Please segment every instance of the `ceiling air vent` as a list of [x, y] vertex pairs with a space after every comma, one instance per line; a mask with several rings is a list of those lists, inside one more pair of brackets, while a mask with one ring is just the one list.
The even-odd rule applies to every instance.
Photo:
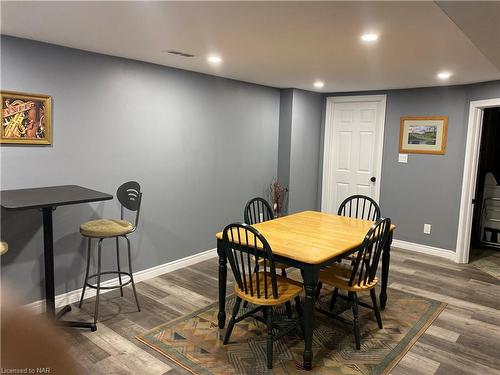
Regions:
[[194, 57], [195, 55], [178, 51], [174, 50], [163, 50], [162, 52], [168, 53], [170, 54], [177, 55], [183, 57]]

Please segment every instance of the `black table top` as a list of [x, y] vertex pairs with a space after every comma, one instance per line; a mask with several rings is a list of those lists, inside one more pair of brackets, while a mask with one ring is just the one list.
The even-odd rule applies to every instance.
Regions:
[[112, 195], [75, 185], [65, 185], [61, 186], [55, 186], [35, 188], [8, 190], [0, 191], [0, 205], [7, 209], [24, 209], [52, 207], [90, 202], [101, 201], [113, 199]]

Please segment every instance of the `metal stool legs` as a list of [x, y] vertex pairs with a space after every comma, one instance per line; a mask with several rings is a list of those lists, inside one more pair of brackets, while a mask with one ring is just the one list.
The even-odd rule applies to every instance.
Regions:
[[99, 311], [99, 297], [100, 291], [101, 285], [100, 287], [101, 275], [101, 253], [102, 243], [103, 239], [101, 238], [98, 243], [98, 256], [97, 277], [97, 283], [96, 298], [95, 305], [94, 320], [94, 324], [97, 324]]
[[128, 250], [128, 254], [129, 270], [131, 282], [134, 294], [134, 295], [138, 309], [138, 311], [142, 311], [141, 310], [137, 294], [133, 277], [132, 267], [131, 256], [131, 250], [130, 241], [128, 237], [127, 236], [123, 236], [126, 238], [127, 242]]
[[[96, 295], [94, 317], [94, 324], [97, 324], [99, 317], [99, 298], [101, 289], [111, 289], [120, 288], [121, 296], [123, 296], [123, 286], [131, 283], [138, 311], [141, 311], [132, 271], [131, 256], [131, 247], [129, 238], [125, 235], [123, 236], [127, 241], [127, 251], [129, 267], [129, 272], [123, 272], [120, 267], [119, 246], [119, 238], [116, 236], [116, 245], [117, 265], [118, 271], [112, 271], [102, 272], [102, 242], [105, 238], [100, 238], [98, 242], [97, 257], [97, 273], [89, 276], [91, 251], [92, 238], [88, 238], [87, 260], [87, 264], [84, 284], [79, 304], [80, 309], [81, 308], [87, 286], [96, 289]], [[118, 274], [119, 285], [115, 286], [111, 286], [101, 287], [101, 274]], [[130, 279], [124, 283], [122, 281], [122, 274], [129, 276]], [[95, 286], [89, 283], [89, 279], [95, 277], [96, 277], [96, 284]]]
[[[123, 289], [121, 275], [120, 263], [119, 250], [119, 237], [116, 237], [116, 250], [117, 262], [118, 274], [120, 289], [120, 293], [123, 298]], [[129, 257], [129, 261], [130, 263], [130, 259]]]
[[87, 257], [86, 275], [85, 276], [84, 283], [80, 300], [79, 304], [79, 308], [81, 308], [84, 297], [85, 292], [87, 284], [88, 277], [89, 275], [90, 262], [91, 244], [91, 240], [92, 240], [89, 236], [88, 240]]

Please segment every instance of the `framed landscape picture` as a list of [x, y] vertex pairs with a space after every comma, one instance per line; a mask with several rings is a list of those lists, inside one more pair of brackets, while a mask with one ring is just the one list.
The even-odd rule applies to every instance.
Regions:
[[1, 130], [0, 143], [7, 144], [50, 145], [52, 141], [51, 115], [52, 109], [51, 97], [46, 95], [30, 94], [6, 91], [1, 91], [1, 116], [2, 126]]
[[448, 116], [429, 116], [425, 117], [408, 116], [400, 118], [400, 134], [399, 153], [445, 154], [447, 132], [448, 120]]

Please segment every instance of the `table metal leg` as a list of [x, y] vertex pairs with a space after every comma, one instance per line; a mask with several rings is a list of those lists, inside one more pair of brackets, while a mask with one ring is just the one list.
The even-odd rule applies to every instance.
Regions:
[[303, 274], [305, 293], [305, 301], [303, 311], [303, 318], [304, 336], [305, 346], [303, 354], [303, 369], [308, 370], [312, 370], [312, 363], [313, 359], [312, 344], [314, 325], [315, 292], [318, 280], [318, 271], [313, 265], [306, 267], [305, 266]]
[[54, 275], [54, 263], [53, 240], [52, 207], [46, 207], [42, 209], [43, 219], [44, 256], [45, 278], [45, 289], [46, 311], [49, 319], [53, 320], [55, 317], [55, 298]]
[[387, 289], [389, 272], [390, 258], [390, 253], [393, 236], [393, 234], [391, 230], [389, 237], [383, 250], [382, 259], [382, 277], [381, 286], [380, 301], [380, 305], [381, 309], [385, 309], [387, 300]]
[[60, 320], [67, 312], [71, 311], [71, 306], [68, 305], [62, 308], [56, 315], [55, 312], [55, 292], [54, 269], [53, 233], [53, 222], [52, 217], [53, 207], [45, 207], [42, 209], [43, 219], [44, 247], [45, 284], [46, 312], [50, 320], [55, 320], [58, 325], [73, 327], [86, 328], [94, 332], [97, 328], [94, 323], [71, 321], [66, 321]]
[[217, 239], [217, 252], [219, 256], [219, 301], [218, 324], [219, 328], [224, 328], [226, 319], [225, 305], [226, 295], [227, 269], [227, 257], [224, 249], [222, 240]]

